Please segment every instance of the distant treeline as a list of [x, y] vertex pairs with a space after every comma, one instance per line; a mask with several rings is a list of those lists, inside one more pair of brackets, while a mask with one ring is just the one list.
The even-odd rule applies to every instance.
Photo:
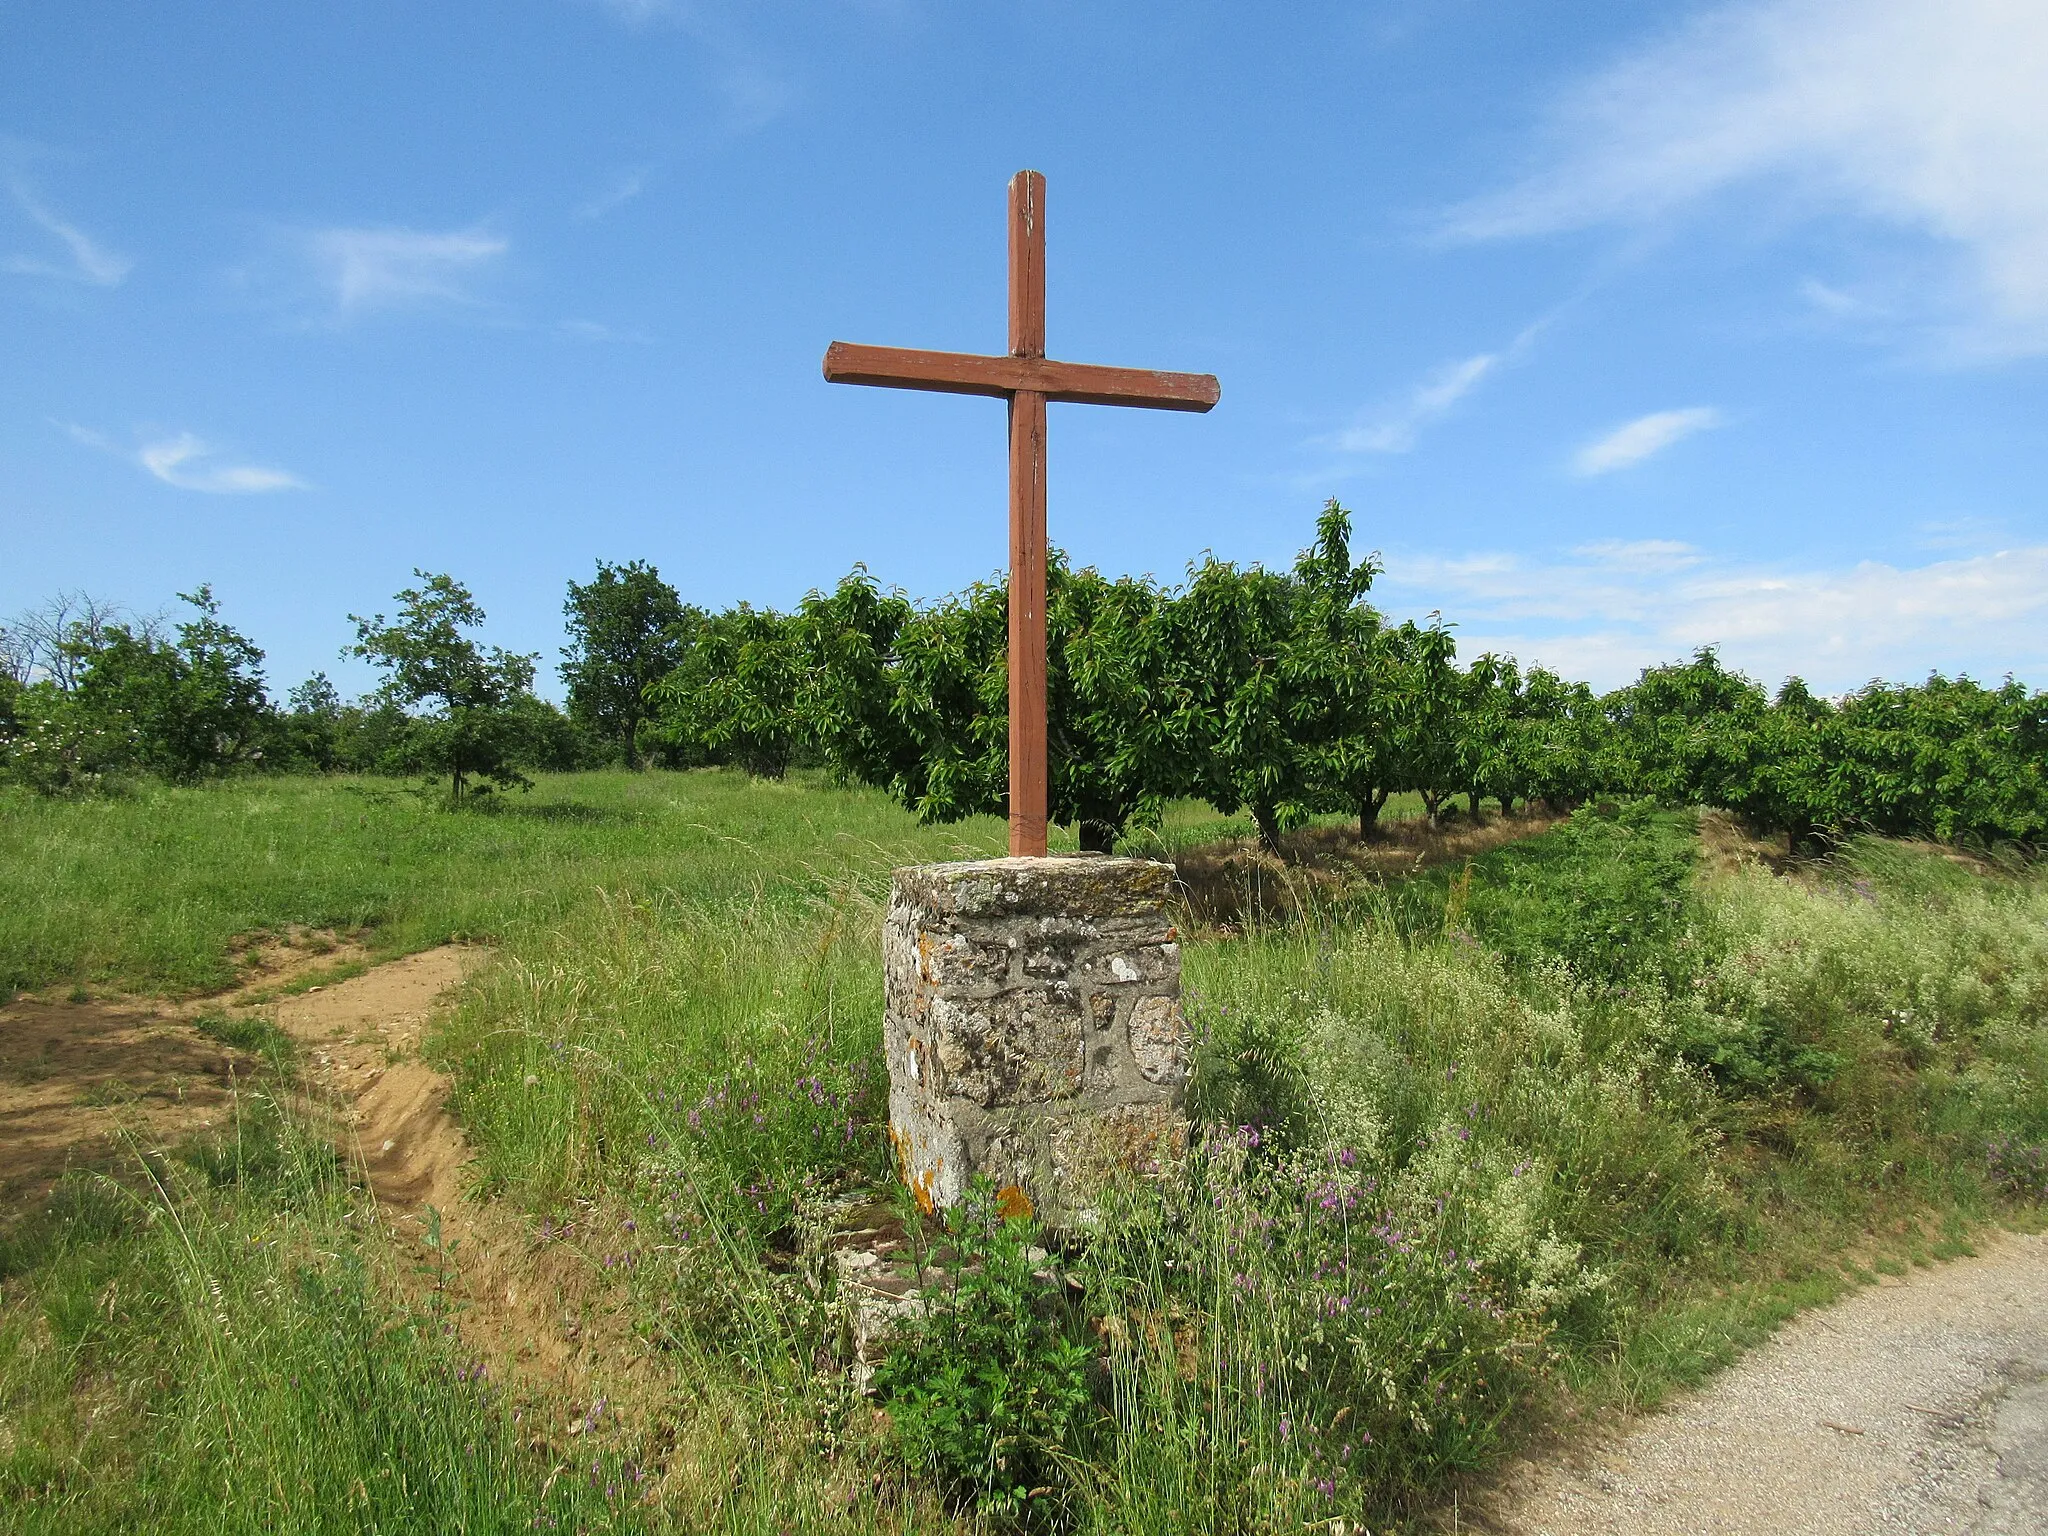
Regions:
[[[2038, 844], [2048, 832], [2048, 694], [1934, 676], [1916, 687], [1876, 683], [1831, 702], [1793, 678], [1773, 697], [1705, 650], [1608, 694], [1490, 653], [1461, 666], [1447, 625], [1391, 621], [1368, 601], [1377, 560], [1352, 558], [1350, 514], [1330, 502], [1313, 543], [1287, 572], [1203, 558], [1178, 586], [1072, 568], [1055, 552], [1048, 579], [1049, 715], [1052, 817], [1101, 850], [1184, 795], [1251, 817], [1269, 846], [1287, 826], [1321, 813], [1354, 814], [1368, 831], [1391, 795], [1414, 791], [1433, 817], [1538, 801], [1560, 809], [1613, 794], [1722, 806], [1799, 844], [1857, 829], [1971, 842]], [[884, 789], [928, 821], [1007, 811], [1006, 590], [996, 582], [921, 605], [860, 569], [787, 614], [740, 605], [716, 614], [684, 603], [653, 567], [633, 561], [568, 586], [565, 713], [531, 694], [535, 657], [481, 650], [461, 632], [483, 620], [467, 592], [445, 575], [399, 595], [399, 620], [358, 619], [355, 653], [385, 669], [379, 691], [346, 705], [318, 675], [274, 707], [262, 691], [259, 651], [220, 621], [209, 593], [193, 594], [196, 616], [170, 633], [82, 616], [15, 649], [14, 685], [0, 696], [4, 760], [12, 775], [57, 790], [127, 769], [187, 778], [238, 766], [442, 775], [458, 798], [477, 781], [517, 784], [521, 767], [734, 764], [767, 776], [809, 763]]]

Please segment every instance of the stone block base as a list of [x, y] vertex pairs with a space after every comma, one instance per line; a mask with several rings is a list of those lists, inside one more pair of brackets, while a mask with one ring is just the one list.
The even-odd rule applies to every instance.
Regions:
[[978, 1172], [992, 1177], [1012, 1207], [1058, 1223], [1085, 1222], [1093, 1191], [1120, 1169], [1144, 1170], [1185, 1151], [1186, 1030], [1180, 1007], [1180, 952], [1168, 909], [1171, 866], [1144, 860], [1086, 856], [1004, 859], [898, 869], [885, 930], [886, 1039], [892, 1138], [901, 1175], [927, 1211], [953, 1204]]

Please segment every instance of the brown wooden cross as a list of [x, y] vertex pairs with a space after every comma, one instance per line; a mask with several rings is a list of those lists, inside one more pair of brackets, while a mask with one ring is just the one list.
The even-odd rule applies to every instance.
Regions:
[[1008, 591], [1009, 792], [1011, 856], [1046, 853], [1048, 799], [1046, 643], [1046, 405], [1052, 401], [1206, 412], [1221, 398], [1215, 376], [1058, 362], [1045, 356], [1045, 177], [1026, 169], [1009, 182], [1009, 355], [987, 356], [833, 342], [824, 357], [824, 377], [830, 382], [990, 396], [1009, 401], [1010, 449], [1010, 567]]

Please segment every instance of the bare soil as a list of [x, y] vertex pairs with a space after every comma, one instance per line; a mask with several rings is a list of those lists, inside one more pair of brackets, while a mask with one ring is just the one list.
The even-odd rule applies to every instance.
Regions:
[[2005, 1536], [2048, 1531], [2048, 1235], [1997, 1234], [1974, 1256], [1883, 1281], [1834, 1306], [1801, 1315], [1698, 1392], [1557, 1457], [1515, 1467], [1483, 1507], [1464, 1511], [1465, 1527], [1522, 1536], [1837, 1536], [1881, 1532]]
[[0, 1006], [0, 1211], [21, 1210], [41, 1201], [68, 1167], [102, 1167], [122, 1160], [129, 1145], [157, 1150], [210, 1130], [231, 1110], [234, 1092], [262, 1078], [265, 1068], [260, 1053], [237, 1048], [200, 1032], [196, 1022], [209, 1016], [230, 1017], [248, 1002], [320, 972], [361, 963], [363, 948], [325, 933], [297, 930], [285, 934], [252, 936], [235, 946], [242, 973], [238, 987], [220, 997], [171, 1000], [124, 996], [28, 995]]
[[[177, 1000], [54, 993], [20, 998], [0, 1008], [0, 1217], [40, 1204], [67, 1169], [120, 1168], [138, 1152], [166, 1149], [227, 1123], [238, 1091], [287, 1091], [303, 1111], [326, 1121], [337, 1144], [362, 1169], [391, 1237], [389, 1276], [400, 1291], [444, 1305], [467, 1349], [499, 1379], [513, 1381], [545, 1408], [535, 1425], [542, 1442], [619, 1429], [650, 1361], [624, 1313], [621, 1279], [601, 1262], [610, 1224], [586, 1207], [542, 1223], [466, 1192], [468, 1147], [448, 1104], [452, 1082], [421, 1059], [421, 1044], [436, 1008], [488, 952], [452, 944], [365, 969], [366, 952], [327, 933], [255, 936], [237, 945], [240, 984], [221, 995]], [[200, 1027], [272, 1022], [297, 1045], [296, 1080], [284, 1083], [258, 1052], [223, 1044]]]

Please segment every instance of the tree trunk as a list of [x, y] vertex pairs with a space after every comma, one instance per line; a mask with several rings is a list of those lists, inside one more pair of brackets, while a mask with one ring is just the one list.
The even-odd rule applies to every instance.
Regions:
[[1476, 826], [1480, 819], [1480, 806], [1481, 796], [1478, 791], [1468, 791], [1467, 799], [1470, 818]]
[[1427, 816], [1433, 830], [1442, 826], [1441, 808], [1446, 797], [1441, 791], [1424, 789], [1420, 791], [1424, 802]]
[[1368, 791], [1361, 795], [1359, 803], [1360, 839], [1364, 840], [1369, 837], [1388, 798], [1388, 791], [1382, 788]]
[[1269, 804], [1254, 803], [1250, 808], [1256, 825], [1261, 846], [1268, 852], [1277, 856], [1280, 852], [1279, 833], [1276, 808]]

